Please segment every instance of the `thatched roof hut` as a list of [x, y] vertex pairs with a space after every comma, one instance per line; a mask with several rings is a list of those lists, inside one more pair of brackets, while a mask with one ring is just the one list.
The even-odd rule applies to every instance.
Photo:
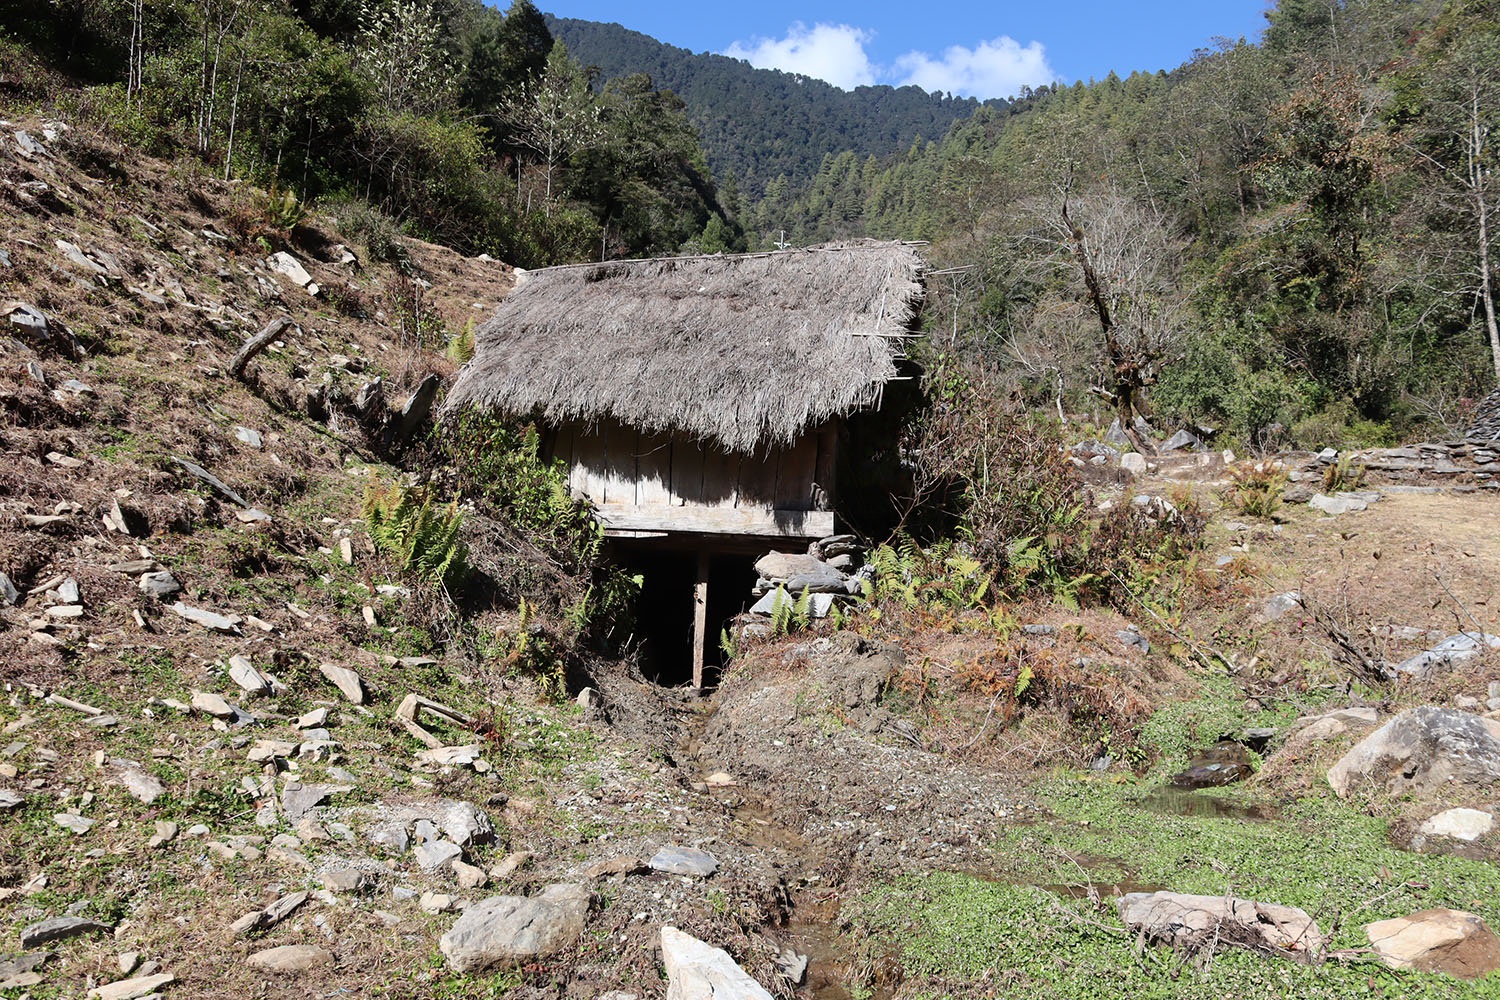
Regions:
[[884, 385], [895, 376], [922, 299], [922, 263], [912, 244], [868, 241], [772, 253], [641, 260], [554, 267], [531, 272], [477, 333], [475, 358], [461, 371], [444, 408], [482, 407], [555, 425], [615, 422], [648, 433], [677, 433], [745, 455], [767, 446], [789, 446], [809, 428], [879, 403]]

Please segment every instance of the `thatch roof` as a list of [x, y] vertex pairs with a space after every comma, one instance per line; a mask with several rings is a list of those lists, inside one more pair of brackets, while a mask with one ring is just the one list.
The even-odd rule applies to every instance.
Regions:
[[894, 377], [922, 297], [922, 262], [911, 244], [864, 242], [746, 255], [654, 259], [556, 267], [532, 271], [476, 334], [475, 356], [461, 371], [443, 409], [480, 407], [557, 424], [611, 419], [647, 432], [677, 431], [745, 453], [769, 443], [789, 444], [811, 426], [879, 403], [884, 384]]

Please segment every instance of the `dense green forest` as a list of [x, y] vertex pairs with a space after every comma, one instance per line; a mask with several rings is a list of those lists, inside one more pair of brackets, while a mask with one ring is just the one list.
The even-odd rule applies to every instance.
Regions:
[[670, 253], [708, 233], [711, 250], [733, 237], [682, 102], [629, 74], [595, 89], [528, 0], [517, 0], [504, 15], [476, 0], [0, 0], [0, 56], [6, 89], [23, 98], [46, 85], [30, 64], [35, 59], [89, 86], [77, 92], [75, 113], [113, 127], [128, 144], [162, 155], [195, 157], [226, 176], [257, 180], [300, 203], [318, 199], [364, 229], [402, 228], [472, 253], [486, 252], [530, 267], [563, 260]]
[[[711, 162], [731, 165], [741, 181], [724, 198], [749, 247], [766, 247], [784, 231], [794, 245], [861, 236], [929, 240], [936, 270], [928, 315], [941, 361], [967, 384], [985, 383], [1040, 410], [1223, 429], [1226, 439], [1257, 448], [1374, 443], [1453, 433], [1500, 374], [1500, 340], [1493, 309], [1495, 128], [1500, 112], [1500, 6], [1492, 0], [1282, 0], [1269, 11], [1263, 37], [1204, 50], [1176, 71], [1045, 87], [1015, 102], [978, 107], [933, 140], [914, 139], [887, 153], [881, 142], [926, 126], [884, 103], [866, 109], [863, 129], [844, 127], [832, 107], [816, 145], [775, 95], [789, 78], [719, 57], [694, 56], [616, 27], [554, 21], [607, 77], [625, 71], [645, 72], [685, 94]], [[787, 145], [823, 153], [814, 173], [775, 156]], [[763, 188], [743, 184], [753, 161]]]
[[[751, 203], [761, 200], [769, 187], [778, 192], [804, 191], [826, 158], [852, 152], [879, 158], [905, 151], [917, 140], [942, 138], [955, 122], [969, 117], [982, 106], [978, 100], [930, 93], [917, 87], [863, 86], [848, 92], [818, 79], [774, 70], [754, 69], [745, 61], [709, 53], [696, 54], [616, 24], [548, 17], [548, 27], [584, 65], [596, 68], [603, 80], [645, 72], [658, 86], [671, 90], [685, 101], [691, 122], [698, 128], [716, 176], [734, 179], [737, 190]], [[996, 100], [983, 105], [1003, 112], [1010, 102]]]
[[1239, 441], [1259, 447], [1338, 445], [1453, 433], [1465, 424], [1466, 408], [1500, 378], [1500, 342], [1494, 319], [1496, 129], [1500, 122], [1500, 5], [1490, 0], [1280, 0], [1258, 45], [1244, 42], [1205, 52], [1174, 72], [1051, 88], [1018, 117], [982, 109], [939, 142], [916, 146], [893, 163], [834, 158], [790, 208], [800, 241], [852, 233], [935, 240], [934, 263], [961, 271], [933, 281], [943, 300], [933, 320], [949, 356], [961, 356], [1039, 404], [1070, 412], [1099, 411], [1225, 428]]

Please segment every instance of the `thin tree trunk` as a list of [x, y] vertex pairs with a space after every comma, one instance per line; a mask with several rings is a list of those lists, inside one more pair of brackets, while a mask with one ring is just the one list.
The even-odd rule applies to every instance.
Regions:
[[225, 158], [224, 180], [229, 180], [230, 175], [237, 119], [237, 113], [244, 63], [243, 53], [242, 52], [236, 70], [235, 85], [232, 98], [231, 112]]
[[1480, 111], [1477, 92], [1473, 94], [1471, 109], [1471, 128], [1468, 162], [1469, 181], [1478, 223], [1478, 249], [1480, 280], [1480, 296], [1484, 309], [1488, 336], [1492, 352], [1492, 360], [1497, 381], [1500, 381], [1500, 329], [1497, 325], [1490, 263], [1488, 225], [1488, 205], [1486, 195], [1486, 173], [1482, 161], [1485, 139], [1481, 129]]

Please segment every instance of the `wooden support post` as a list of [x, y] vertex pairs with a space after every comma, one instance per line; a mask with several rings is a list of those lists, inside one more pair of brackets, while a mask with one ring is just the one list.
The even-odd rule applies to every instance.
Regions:
[[702, 689], [704, 685], [705, 651], [708, 589], [710, 558], [707, 550], [700, 550], [697, 555], [697, 569], [694, 593], [693, 683], [695, 688]]

